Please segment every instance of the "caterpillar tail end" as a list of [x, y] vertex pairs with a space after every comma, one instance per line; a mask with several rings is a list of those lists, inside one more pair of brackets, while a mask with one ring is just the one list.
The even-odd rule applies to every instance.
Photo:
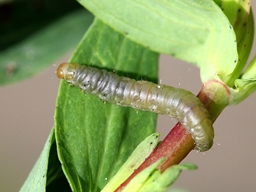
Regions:
[[195, 150], [199, 151], [200, 152], [204, 152], [208, 150], [212, 147], [213, 143], [214, 135], [214, 130], [212, 126], [212, 123], [210, 119], [204, 119], [201, 123], [201, 124], [195, 127], [193, 132], [190, 132], [193, 139], [194, 139], [195, 143]]

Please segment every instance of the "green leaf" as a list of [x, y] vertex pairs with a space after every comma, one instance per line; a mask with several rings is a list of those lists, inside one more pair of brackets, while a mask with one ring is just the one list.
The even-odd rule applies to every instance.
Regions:
[[157, 145], [159, 140], [159, 133], [153, 133], [153, 134], [149, 136], [140, 143], [129, 157], [127, 160], [118, 171], [117, 173], [109, 182], [103, 189], [101, 192], [112, 192], [116, 190], [134, 171], [135, 170], [144, 162], [146, 158], [150, 155]]
[[171, 184], [173, 184], [183, 170], [194, 170], [198, 168], [193, 164], [189, 163], [183, 163], [185, 164], [178, 165], [174, 165], [170, 167], [167, 169], [162, 173], [158, 170], [155, 170], [149, 177], [138, 191], [139, 192], [149, 192], [153, 191], [162, 192], [166, 190]]
[[149, 179], [151, 175], [153, 175], [156, 170], [157, 172], [157, 166], [161, 164], [164, 160], [164, 158], [162, 158], [156, 161], [156, 162], [145, 169], [133, 178], [123, 190], [123, 192], [128, 192], [132, 191], [135, 192], [139, 191], [139, 190], [147, 180], [148, 179]]
[[193, 164], [189, 163], [185, 163], [181, 165], [174, 165], [170, 167], [167, 169], [162, 173], [157, 169], [157, 166], [163, 162], [165, 158], [162, 158], [150, 166], [145, 169], [133, 178], [129, 183], [123, 190], [123, 192], [131, 192], [129, 191], [138, 192], [152, 192], [150, 191], [164, 192], [170, 185], [174, 183], [174, 182], [178, 177], [183, 170], [195, 170], [197, 167]]
[[[56, 137], [58, 153], [65, 174], [70, 184], [73, 191], [100, 191], [121, 166], [139, 143], [154, 131], [156, 124], [156, 114], [148, 112], [138, 111], [130, 108], [117, 106], [113, 104], [105, 103], [92, 95], [83, 93], [76, 87], [72, 87], [62, 80], [60, 87], [57, 103], [55, 118]], [[144, 79], [156, 81], [158, 72], [158, 54], [150, 51], [146, 48], [134, 43], [96, 19], [89, 30], [85, 35], [79, 46], [73, 55], [70, 61], [82, 64], [91, 64], [103, 68], [116, 71], [117, 73], [137, 79]]]
[[76, 46], [87, 27], [90, 25], [94, 17], [85, 10], [80, 10], [69, 14], [65, 16], [31, 36], [21, 42], [6, 49], [0, 52], [0, 84], [12, 83], [34, 75], [36, 73], [40, 72], [48, 66], [52, 64], [53, 61]]
[[234, 86], [234, 81], [241, 76], [242, 71], [247, 62], [252, 46], [254, 34], [254, 26], [253, 15], [252, 13], [250, 0], [243, 0], [245, 1], [235, 0], [232, 1], [228, 0], [224, 0], [217, 2], [219, 6], [222, 10], [229, 20], [231, 25], [232, 25], [236, 35], [237, 43], [237, 47], [239, 59], [235, 68], [232, 74], [228, 75], [229, 76], [222, 77], [225, 83], [232, 87]]
[[54, 133], [54, 129], [53, 128], [46, 142], [43, 150], [40, 156], [29, 175], [27, 179], [23, 185], [20, 190], [20, 192], [39, 192], [46, 191], [47, 176], [48, 164], [49, 160], [49, 156], [51, 148], [55, 141]]
[[253, 59], [247, 68], [245, 72], [242, 76], [241, 79], [236, 79], [234, 89], [230, 89], [231, 92], [231, 96], [230, 105], [235, 105], [241, 102], [247, 98], [249, 96], [256, 91], [256, 57], [255, 55]]
[[[237, 39], [237, 43], [239, 59], [236, 67], [232, 74], [223, 78], [228, 85], [230, 85], [229, 89], [231, 93], [229, 105], [233, 105], [237, 104], [241, 102], [254, 92], [255, 92], [256, 88], [256, 60], [255, 55], [253, 60], [250, 63], [248, 67], [244, 71], [244, 66], [246, 65], [252, 46], [254, 34], [254, 26], [253, 15], [251, 7], [251, 1], [249, 0], [239, 1], [241, 0], [232, 0], [234, 1], [226, 0], [216, 0], [218, 4], [222, 10], [229, 20], [235, 31]], [[245, 72], [242, 75], [242, 70]]]
[[217, 75], [224, 77], [232, 73], [238, 61], [236, 41], [235, 35], [232, 27], [226, 17], [216, 4], [211, 0], [150, 0], [152, 1], [144, 0], [139, 1], [135, 0], [111, 0], [107, 1], [85, 0], [79, 0], [80, 3], [94, 14], [99, 19], [117, 31], [123, 34], [128, 38], [159, 53], [165, 53], [189, 62], [198, 66], [201, 70], [201, 78], [204, 83], [210, 79], [218, 79]]
[[252, 60], [246, 69], [244, 73], [241, 78], [244, 79], [256, 79], [256, 56], [255, 54]]
[[51, 23], [62, 17], [68, 13], [69, 13], [80, 8], [81, 10], [81, 6], [75, 1], [71, 0], [67, 0], [64, 2], [62, 2], [62, 6], [60, 6], [60, 0], [50, 0], [36, 1], [36, 2], [29, 0], [19, 0], [15, 1], [5, 0], [1, 0], [1, 9], [0, 34], [1, 38], [0, 45], [0, 51], [5, 49], [19, 42], [28, 37], [34, 33], [41, 30]]

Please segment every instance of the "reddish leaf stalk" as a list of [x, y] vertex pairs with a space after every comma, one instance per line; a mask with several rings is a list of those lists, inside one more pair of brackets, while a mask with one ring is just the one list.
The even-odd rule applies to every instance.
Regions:
[[[116, 192], [120, 192], [137, 174], [146, 168], [154, 163], [161, 158], [164, 157], [166, 158], [164, 162], [159, 165], [158, 169], [162, 172], [169, 167], [173, 165], [178, 164], [186, 157], [191, 150], [195, 147], [194, 142], [191, 136], [180, 123], [177, 123], [174, 128], [170, 131], [163, 141], [160, 144], [151, 154], [129, 178], [116, 189]], [[219, 81], [215, 80], [211, 80], [204, 84], [201, 90], [198, 95], [198, 97], [210, 112], [213, 122], [221, 112], [228, 104], [230, 96], [230, 92], [227, 86], [223, 83]]]

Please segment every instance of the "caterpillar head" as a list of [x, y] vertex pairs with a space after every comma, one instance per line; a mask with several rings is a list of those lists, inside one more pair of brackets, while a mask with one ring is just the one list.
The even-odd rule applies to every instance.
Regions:
[[61, 63], [58, 67], [56, 71], [56, 73], [58, 78], [64, 79], [68, 82], [71, 82], [73, 79], [76, 73], [77, 69], [79, 66], [80, 65], [69, 63]]

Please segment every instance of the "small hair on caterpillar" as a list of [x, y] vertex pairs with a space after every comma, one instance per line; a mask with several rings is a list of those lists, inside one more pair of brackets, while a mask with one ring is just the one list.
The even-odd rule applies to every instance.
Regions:
[[136, 109], [154, 112], [160, 114], [164, 114], [177, 119], [191, 135], [195, 143], [195, 149], [199, 151], [206, 151], [210, 149], [213, 144], [214, 132], [209, 112], [195, 95], [186, 90], [161, 84], [156, 84], [146, 81], [137, 81], [133, 79], [117, 75], [117, 74], [89, 66], [72, 63], [61, 63], [57, 69], [56, 73], [58, 77], [65, 80], [72, 85], [77, 86], [86, 92], [94, 95], [107, 102], [123, 106], [128, 106]]

